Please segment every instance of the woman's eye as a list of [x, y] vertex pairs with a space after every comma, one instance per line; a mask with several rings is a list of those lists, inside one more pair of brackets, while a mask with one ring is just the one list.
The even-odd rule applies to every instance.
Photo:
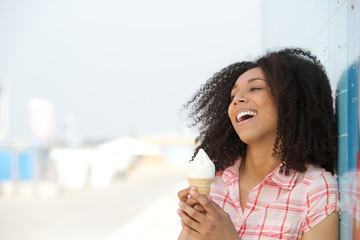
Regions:
[[253, 88], [251, 88], [250, 91], [252, 92], [253, 91], [260, 90], [262, 88], [255, 87]]

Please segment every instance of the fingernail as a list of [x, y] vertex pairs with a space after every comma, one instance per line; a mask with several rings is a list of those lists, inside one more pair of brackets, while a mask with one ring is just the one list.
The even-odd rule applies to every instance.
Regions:
[[196, 193], [196, 187], [191, 187], [190, 190], [190, 194], [192, 194], [192, 195]]
[[181, 209], [184, 205], [184, 204], [185, 203], [181, 202], [178, 204]]
[[208, 195], [207, 197], [211, 202], [212, 199], [210, 195]]

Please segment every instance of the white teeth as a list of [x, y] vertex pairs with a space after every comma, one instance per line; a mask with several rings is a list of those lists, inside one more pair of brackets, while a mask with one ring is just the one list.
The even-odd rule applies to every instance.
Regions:
[[244, 111], [246, 112], [242, 112], [237, 115], [237, 119], [240, 123], [242, 117], [248, 115], [252, 116], [256, 116], [257, 114], [256, 112], [252, 111]]

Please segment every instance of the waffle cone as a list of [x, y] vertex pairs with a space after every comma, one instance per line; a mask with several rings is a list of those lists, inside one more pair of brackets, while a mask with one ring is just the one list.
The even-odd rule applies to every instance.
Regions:
[[197, 192], [204, 195], [209, 195], [210, 189], [211, 184], [213, 180], [213, 178], [188, 178], [189, 186], [196, 186], [197, 188]]

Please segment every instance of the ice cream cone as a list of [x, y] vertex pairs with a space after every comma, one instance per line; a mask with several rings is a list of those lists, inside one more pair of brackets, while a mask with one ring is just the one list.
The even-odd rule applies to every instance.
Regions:
[[210, 189], [211, 184], [213, 180], [213, 178], [188, 178], [189, 186], [193, 186], [197, 187], [197, 192], [198, 192], [203, 195], [209, 195]]
[[204, 195], [209, 195], [210, 189], [211, 184], [215, 175], [215, 166], [206, 153], [203, 149], [199, 149], [198, 153], [192, 161], [190, 161], [187, 170], [187, 178], [190, 186], [196, 186], [197, 188], [197, 192]]

